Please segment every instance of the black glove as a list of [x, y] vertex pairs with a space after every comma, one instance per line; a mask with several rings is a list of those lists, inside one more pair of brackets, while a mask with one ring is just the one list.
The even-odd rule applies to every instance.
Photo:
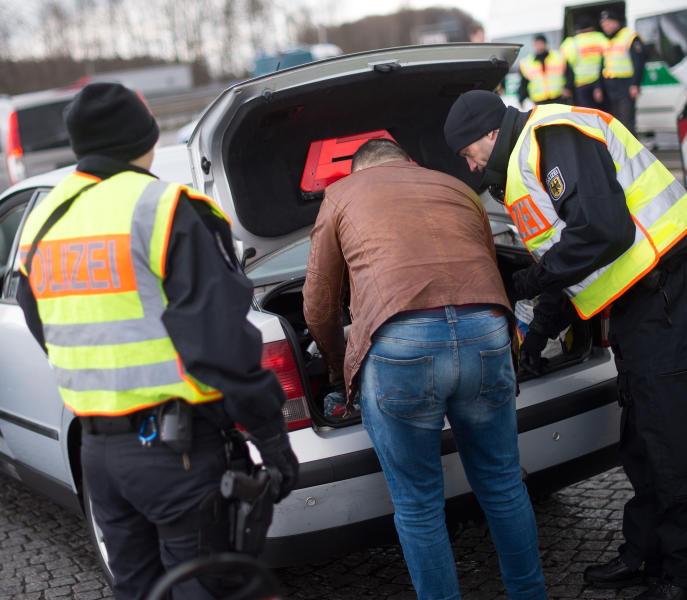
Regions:
[[537, 284], [534, 270], [532, 267], [516, 271], [512, 275], [511, 285], [509, 287], [509, 292], [513, 295], [509, 297], [511, 301], [533, 298], [541, 291]]
[[275, 501], [277, 503], [287, 496], [294, 487], [297, 481], [298, 476], [299, 464], [298, 460], [291, 448], [288, 433], [284, 430], [276, 435], [265, 440], [256, 442], [262, 458], [263, 462], [266, 467], [272, 467], [278, 471], [281, 477], [278, 495]]
[[546, 359], [542, 359], [541, 354], [547, 343], [548, 337], [530, 329], [527, 333], [525, 338], [520, 348], [520, 359], [519, 366], [524, 370], [535, 375], [540, 375], [542, 367], [546, 364]]

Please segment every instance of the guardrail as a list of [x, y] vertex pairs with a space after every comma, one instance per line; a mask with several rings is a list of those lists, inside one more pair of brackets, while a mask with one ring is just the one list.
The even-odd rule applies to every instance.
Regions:
[[230, 83], [218, 83], [184, 92], [171, 94], [150, 96], [145, 99], [151, 111], [157, 119], [161, 129], [172, 129], [180, 126], [195, 118], [199, 114], [227, 87]]

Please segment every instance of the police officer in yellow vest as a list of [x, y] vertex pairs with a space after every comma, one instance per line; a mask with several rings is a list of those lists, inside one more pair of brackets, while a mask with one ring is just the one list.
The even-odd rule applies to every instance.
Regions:
[[560, 49], [563, 56], [574, 72], [574, 96], [573, 103], [578, 106], [584, 106], [592, 108], [602, 108], [601, 104], [594, 97], [594, 91], [598, 87], [601, 75], [601, 65], [603, 50], [606, 43], [605, 35], [596, 29], [593, 18], [586, 14], [582, 14], [575, 20], [575, 34], [563, 40]]
[[546, 37], [541, 33], [534, 37], [533, 45], [534, 53], [530, 54], [520, 61], [521, 81], [518, 94], [521, 106], [528, 96], [536, 104], [558, 103], [563, 102], [572, 97], [572, 90], [574, 86], [572, 71], [559, 51], [548, 49]]
[[[281, 409], [285, 397], [273, 372], [261, 369], [261, 334], [245, 319], [252, 299], [252, 285], [237, 267], [228, 219], [210, 199], [184, 185], [162, 182], [149, 172], [159, 127], [138, 94], [118, 84], [94, 83], [83, 88], [65, 110], [65, 121], [78, 165], [30, 214], [20, 238], [24, 262], [18, 297], [31, 332], [47, 352], [63, 401], [79, 418], [82, 428], [82, 467], [97, 523], [103, 532], [117, 600], [144, 599], [163, 571], [200, 553], [230, 550], [225, 521], [212, 522], [220, 481], [227, 468], [227, 434], [238, 422], [255, 438], [265, 464], [276, 469], [280, 499], [290, 492], [297, 476], [298, 462], [291, 449]], [[200, 577], [175, 586], [174, 598], [209, 599], [223, 595], [224, 588], [218, 578]], [[247, 464], [240, 441], [234, 438], [231, 466]]]
[[[499, 97], [487, 91], [470, 91], [459, 97], [450, 110], [443, 130], [449, 147], [474, 170], [484, 173], [483, 184], [504, 201], [523, 241], [535, 260], [530, 267], [513, 273], [511, 300], [540, 297], [522, 349], [521, 363], [535, 364], [548, 338], [555, 336], [575, 312], [586, 320], [612, 304], [610, 338], [618, 370], [619, 399], [622, 406], [621, 455], [625, 471], [634, 489], [634, 496], [625, 507], [623, 529], [625, 540], [616, 559], [587, 568], [584, 581], [597, 587], [621, 587], [647, 581], [649, 589], [636, 597], [642, 600], [687, 600], [687, 438], [684, 429], [687, 418], [687, 237], [687, 192], [672, 175], [617, 119], [602, 111], [565, 105], [538, 106], [528, 113], [505, 107]], [[570, 312], [556, 309], [561, 290], [569, 299]]]
[[603, 10], [600, 15], [600, 25], [607, 39], [603, 54], [601, 87], [596, 96], [599, 101], [604, 100], [606, 109], [618, 119], [634, 134], [636, 117], [636, 99], [640, 92], [640, 87], [644, 71], [645, 61], [644, 46], [640, 38], [636, 33], [621, 25], [621, 20], [617, 13], [612, 10]]

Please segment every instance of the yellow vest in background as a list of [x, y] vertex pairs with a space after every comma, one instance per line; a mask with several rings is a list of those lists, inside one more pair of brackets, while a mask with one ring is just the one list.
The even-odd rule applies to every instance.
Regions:
[[634, 69], [630, 54], [630, 48], [637, 34], [624, 27], [619, 30], [612, 38], [608, 40], [604, 52], [604, 60], [603, 77], [608, 79], [617, 78], [631, 78], [634, 74]]
[[528, 88], [528, 94], [531, 99], [535, 103], [557, 98], [561, 95], [565, 85], [565, 61], [561, 53], [555, 50], [550, 50], [546, 56], [544, 65], [532, 54], [523, 59], [520, 64], [521, 72], [525, 78], [529, 80]]
[[571, 37], [566, 38], [561, 45], [560, 50], [568, 64], [570, 64], [573, 70], [576, 87], [593, 83], [601, 77], [601, 61], [607, 42], [606, 36], [598, 31], [591, 31], [577, 34]]

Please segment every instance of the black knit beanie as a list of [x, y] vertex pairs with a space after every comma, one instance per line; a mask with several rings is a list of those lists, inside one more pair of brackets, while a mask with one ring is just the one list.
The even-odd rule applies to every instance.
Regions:
[[444, 136], [447, 143], [453, 152], [457, 153], [493, 130], [499, 129], [507, 108], [501, 98], [495, 93], [484, 90], [472, 90], [462, 94], [454, 103], [450, 109], [444, 125]]
[[120, 84], [114, 83], [93, 83], [85, 86], [64, 109], [64, 118], [73, 151], [79, 159], [85, 155], [96, 154], [127, 161], [140, 157], [150, 150], [158, 140], [159, 130], [156, 120], [141, 98], [133, 91]]

